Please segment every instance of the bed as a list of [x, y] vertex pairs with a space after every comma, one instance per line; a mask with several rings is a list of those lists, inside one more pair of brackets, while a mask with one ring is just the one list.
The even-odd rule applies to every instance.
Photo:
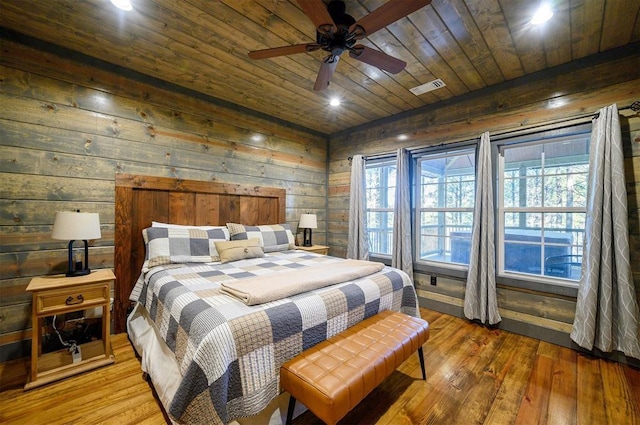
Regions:
[[410, 280], [402, 271], [375, 263], [346, 260], [295, 249], [293, 235], [285, 220], [285, 190], [279, 189], [120, 174], [116, 180], [116, 280], [114, 315], [116, 330], [126, 327], [133, 345], [140, 357], [142, 370], [149, 375], [160, 400], [170, 419], [177, 423], [279, 423], [286, 414], [280, 391], [278, 370], [281, 364], [308, 348], [383, 310], [399, 311], [418, 316], [417, 296]]

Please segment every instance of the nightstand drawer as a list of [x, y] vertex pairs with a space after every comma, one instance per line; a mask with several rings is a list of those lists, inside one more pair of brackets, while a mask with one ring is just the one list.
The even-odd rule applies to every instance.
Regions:
[[69, 288], [57, 290], [47, 291], [43, 293], [36, 294], [36, 315], [47, 315], [69, 311], [70, 309], [77, 310], [78, 307], [85, 306], [89, 307], [107, 303], [109, 299], [109, 283], [93, 285], [84, 285], [80, 288]]

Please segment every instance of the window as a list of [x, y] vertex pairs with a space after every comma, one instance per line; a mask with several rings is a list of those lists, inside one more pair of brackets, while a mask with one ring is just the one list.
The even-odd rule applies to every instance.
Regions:
[[513, 273], [574, 280], [579, 279], [582, 259], [582, 247], [585, 229], [587, 185], [589, 154], [589, 135], [563, 136], [536, 142], [505, 145], [499, 147], [498, 196], [498, 212], [496, 219], [498, 273], [504, 275]]
[[419, 208], [416, 218], [418, 230], [416, 248], [419, 261], [444, 263], [465, 265], [469, 263], [469, 256], [475, 194], [475, 149], [465, 149], [444, 153], [423, 155], [417, 159], [418, 180], [417, 201]]
[[367, 163], [366, 168], [366, 206], [367, 228], [369, 243], [369, 252], [373, 254], [391, 255], [393, 244], [393, 228], [396, 178], [396, 160], [390, 161]]
[[[549, 291], [565, 291], [559, 287], [572, 288], [580, 277], [585, 229], [589, 154], [590, 124], [519, 136], [503, 137], [492, 142], [495, 208], [496, 273], [503, 283], [535, 289], [541, 283]], [[476, 146], [466, 143], [426, 149], [413, 153], [413, 223], [414, 261], [425, 270], [462, 276], [469, 265], [475, 201]], [[383, 257], [392, 255], [396, 173], [396, 159], [386, 159], [366, 163], [366, 217], [370, 254]]]

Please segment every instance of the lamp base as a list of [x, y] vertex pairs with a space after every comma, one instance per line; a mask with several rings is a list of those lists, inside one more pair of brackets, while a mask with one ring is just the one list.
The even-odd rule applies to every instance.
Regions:
[[[84, 247], [84, 265], [81, 261], [73, 262], [73, 246], [74, 240], [70, 240], [68, 247], [68, 270], [66, 273], [66, 277], [72, 277], [88, 275], [91, 272], [88, 266], [88, 241], [83, 239]], [[73, 268], [75, 263], [75, 269]]]
[[306, 247], [311, 247], [312, 245], [311, 239], [312, 237], [312, 230], [309, 228], [305, 228], [303, 231], [303, 246]]
[[69, 277], [74, 277], [87, 275], [91, 273], [90, 269], [84, 269], [82, 270], [70, 270], [66, 272], [66, 276]]

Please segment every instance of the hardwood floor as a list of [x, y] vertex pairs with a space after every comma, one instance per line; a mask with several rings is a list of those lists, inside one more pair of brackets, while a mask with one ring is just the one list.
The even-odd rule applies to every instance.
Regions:
[[[418, 356], [413, 356], [342, 420], [340, 424], [585, 424], [603, 425], [640, 424], [640, 370], [629, 366], [582, 355], [572, 350], [503, 331], [488, 329], [458, 318], [424, 309], [420, 313], [430, 324], [430, 338], [424, 349], [428, 381], [421, 380]], [[142, 379], [139, 363], [124, 333], [113, 336], [113, 346], [116, 358], [115, 364], [27, 392], [20, 386], [0, 392], [0, 424], [161, 424], [166, 422], [161, 409], [148, 384]], [[295, 420], [293, 424], [322, 424], [309, 411]], [[0, 368], [0, 378], [11, 374]]]

